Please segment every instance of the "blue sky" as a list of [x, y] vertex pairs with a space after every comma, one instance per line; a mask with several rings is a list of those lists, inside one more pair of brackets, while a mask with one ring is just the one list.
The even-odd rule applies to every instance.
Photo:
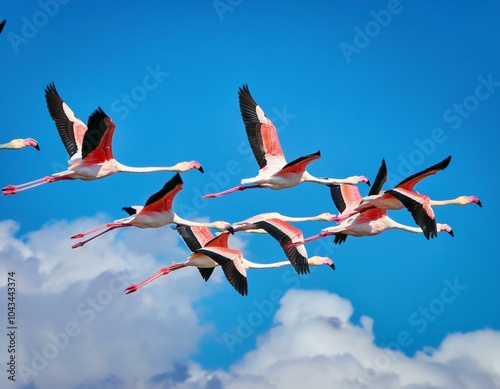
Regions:
[[[19, 322], [17, 387], [44, 388], [59, 382], [62, 387], [237, 387], [258, 383], [262, 388], [302, 382], [290, 372], [314, 371], [320, 381], [342, 387], [427, 387], [477, 387], [477, 379], [484, 379], [482, 387], [500, 386], [500, 372], [482, 358], [481, 350], [494, 361], [499, 359], [500, 315], [498, 308], [500, 264], [495, 223], [498, 218], [496, 170], [499, 165], [500, 47], [499, 1], [315, 1], [311, 2], [203, 1], [96, 2], [45, 0], [2, 3], [0, 19], [8, 19], [0, 38], [1, 63], [0, 122], [1, 144], [17, 137], [34, 137], [42, 151], [31, 149], [0, 153], [1, 186], [26, 182], [65, 169], [68, 157], [45, 105], [44, 88], [53, 81], [61, 96], [83, 122], [99, 106], [117, 123], [113, 144], [116, 159], [129, 166], [169, 166], [181, 161], [198, 160], [206, 171], [183, 173], [184, 188], [173, 205], [182, 218], [236, 222], [262, 212], [276, 211], [293, 217], [336, 212], [327, 187], [308, 183], [284, 191], [250, 190], [214, 199], [201, 199], [202, 194], [238, 185], [241, 178], [256, 176], [258, 169], [248, 145], [238, 106], [237, 90], [244, 83], [277, 128], [288, 161], [321, 150], [321, 158], [308, 166], [311, 175], [342, 178], [362, 174], [373, 180], [383, 157], [390, 172], [386, 190], [408, 175], [452, 156], [449, 168], [419, 183], [416, 189], [438, 200], [475, 194], [484, 205], [436, 207], [437, 220], [453, 226], [455, 238], [444, 234], [428, 242], [423, 236], [392, 231], [370, 238], [350, 238], [341, 246], [333, 246], [331, 238], [308, 243], [308, 253], [332, 257], [338, 269], [314, 268], [310, 275], [301, 278], [290, 268], [249, 272], [249, 296], [241, 298], [218, 271], [206, 284], [194, 268], [175, 272], [128, 297], [120, 291], [172, 261], [184, 261], [189, 253], [174, 231], [164, 229], [114, 231], [80, 249], [71, 251], [70, 236], [124, 216], [122, 206], [141, 205], [173, 175], [168, 173], [120, 174], [93, 182], [59, 182], [0, 199], [0, 287], [2, 319], [6, 310], [6, 272], [16, 270]], [[236, 235], [229, 241], [249, 259], [258, 263], [284, 260], [280, 246], [269, 236]], [[322, 222], [297, 223], [307, 237], [330, 225]], [[414, 225], [408, 211], [389, 213], [398, 222]], [[359, 186], [364, 196], [369, 188]]]

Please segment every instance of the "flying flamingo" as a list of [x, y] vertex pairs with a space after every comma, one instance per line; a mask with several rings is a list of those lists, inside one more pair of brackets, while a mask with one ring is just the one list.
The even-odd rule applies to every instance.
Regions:
[[57, 181], [78, 179], [88, 181], [103, 178], [119, 172], [142, 173], [165, 171], [183, 172], [193, 169], [197, 169], [203, 173], [201, 165], [197, 161], [182, 162], [170, 167], [130, 167], [122, 164], [115, 160], [112, 151], [112, 139], [116, 126], [100, 107], [89, 116], [87, 127], [73, 112], [64, 102], [59, 95], [53, 83], [45, 88], [45, 96], [49, 112], [55, 123], [62, 141], [70, 157], [68, 170], [47, 176], [34, 181], [18, 185], [9, 185], [2, 189], [2, 195], [11, 195], [41, 185]]
[[315, 216], [305, 217], [291, 217], [282, 215], [276, 212], [269, 212], [256, 215], [242, 221], [234, 223], [233, 222], [231, 226], [234, 232], [240, 231], [256, 233], [268, 233], [262, 229], [256, 228], [254, 223], [259, 221], [263, 221], [271, 219], [278, 219], [288, 223], [293, 222], [318, 221], [332, 221], [335, 216], [327, 212]]
[[[413, 233], [426, 233], [426, 230], [419, 227], [415, 227], [404, 225], [395, 221], [388, 216], [386, 209], [376, 208], [370, 208], [357, 213], [348, 219], [342, 221], [339, 225], [323, 229], [320, 233], [300, 241], [285, 245], [285, 247], [291, 247], [309, 242], [327, 236], [335, 235], [334, 243], [339, 244], [344, 242], [349, 234], [357, 237], [368, 236], [374, 236], [391, 229], [397, 229]], [[361, 199], [358, 188], [352, 185], [342, 185], [341, 193], [345, 196], [346, 207], [349, 207], [351, 201], [358, 204]], [[454, 236], [453, 230], [449, 225], [445, 224], [436, 223], [436, 230], [439, 232], [446, 232]], [[430, 234], [431, 239], [436, 235]], [[425, 236], [429, 239], [428, 235]]]
[[221, 192], [204, 195], [203, 198], [212, 198], [238, 191], [255, 188], [269, 188], [275, 190], [279, 190], [292, 187], [305, 182], [310, 182], [327, 185], [332, 184], [350, 183], [355, 184], [362, 182], [369, 183], [365, 176], [352, 176], [344, 179], [324, 178], [314, 177], [305, 170], [309, 163], [320, 158], [320, 151], [297, 159], [291, 162], [287, 163], [280, 144], [275, 127], [252, 97], [247, 85], [243, 85], [239, 90], [239, 104], [249, 142], [260, 169], [256, 177], [241, 180], [241, 185]]
[[74, 235], [70, 239], [78, 239], [95, 232], [107, 228], [106, 230], [84, 241], [75, 244], [71, 248], [77, 248], [114, 229], [133, 226], [140, 228], [158, 228], [172, 223], [191, 226], [203, 226], [221, 230], [229, 229], [231, 224], [223, 221], [208, 222], [204, 223], [191, 221], [179, 217], [172, 209], [172, 204], [175, 197], [183, 188], [183, 182], [178, 172], [172, 179], [167, 182], [161, 190], [154, 194], [149, 198], [144, 206], [132, 206], [123, 208], [130, 216], [126, 218], [116, 220], [94, 229], [90, 231]]
[[[192, 252], [187, 261], [180, 263], [176, 263], [162, 268], [151, 276], [140, 282], [129, 286], [125, 289], [126, 294], [133, 293], [145, 285], [173, 271], [192, 266], [198, 268], [204, 280], [207, 281], [216, 266], [221, 266], [227, 279], [231, 284], [240, 294], [244, 296], [248, 294], [248, 286], [246, 274], [246, 269], [257, 269], [276, 268], [290, 265], [290, 261], [286, 261], [264, 264], [256, 263], [246, 260], [242, 255], [241, 251], [232, 249], [228, 247], [228, 241], [229, 233], [225, 231], [215, 238], [207, 228], [203, 227], [178, 226], [177, 229], [186, 244]], [[315, 256], [307, 259], [309, 265], [314, 266], [327, 265], [335, 269], [333, 262], [329, 258], [323, 257]]]
[[31, 146], [40, 151], [40, 148], [38, 142], [34, 139], [30, 138], [26, 138], [24, 139], [14, 139], [9, 142], [4, 144], [0, 144], [0, 149], [16, 150]]
[[413, 217], [415, 221], [422, 229], [427, 239], [436, 236], [437, 232], [435, 217], [432, 206], [440, 206], [449, 204], [462, 205], [475, 203], [482, 207], [481, 201], [476, 196], [460, 196], [454, 199], [440, 201], [431, 199], [427, 196], [418, 193], [413, 190], [416, 184], [424, 178], [435, 174], [439, 171], [445, 169], [449, 164], [451, 160], [451, 155], [444, 160], [405, 179], [398, 184], [393, 189], [385, 191], [377, 195], [371, 196], [361, 199], [358, 205], [353, 208], [350, 212], [346, 212], [334, 220], [339, 221], [345, 220], [359, 212], [373, 208], [378, 208], [388, 210], [398, 210], [406, 207]]

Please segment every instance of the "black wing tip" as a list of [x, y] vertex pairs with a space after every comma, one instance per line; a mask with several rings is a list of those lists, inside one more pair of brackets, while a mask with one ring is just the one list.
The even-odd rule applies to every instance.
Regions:
[[55, 86], [55, 84], [53, 81], [47, 85], [45, 89], [45, 94], [53, 93], [58, 95], [58, 93]]
[[146, 202], [145, 206], [147, 206], [157, 201], [158, 201], [164, 196], [171, 191], [178, 185], [182, 185], [183, 183], [179, 173], [176, 173], [171, 179], [167, 181], [159, 191], [150, 196]]
[[4, 19], [0, 24], [0, 33], [2, 32], [7, 20], [8, 19]]
[[122, 207], [123, 212], [124, 211], [131, 216], [135, 215], [137, 212], [135, 208], [131, 207]]
[[243, 94], [247, 94], [250, 95], [250, 90], [249, 92], [248, 84], [243, 84], [239, 89], [238, 93], [239, 95]]
[[171, 182], [175, 185], [179, 184], [183, 184], [183, 182], [180, 173], [176, 173], [171, 179], [169, 182]]
[[91, 116], [95, 116], [93, 115], [99, 116], [103, 116], [108, 117], [108, 116], [103, 110], [101, 107], [98, 107], [97, 109], [92, 112]]

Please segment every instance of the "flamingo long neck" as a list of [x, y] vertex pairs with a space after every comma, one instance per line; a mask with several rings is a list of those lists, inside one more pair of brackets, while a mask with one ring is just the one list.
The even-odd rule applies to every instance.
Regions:
[[444, 200], [430, 200], [430, 205], [433, 206], [441, 206], [450, 204], [461, 205], [458, 200], [458, 198], [454, 198], [456, 199]]
[[175, 214], [173, 219], [173, 223], [193, 227], [204, 227], [220, 229], [216, 227], [215, 223], [209, 222], [197, 222], [181, 218], [176, 214]]
[[132, 167], [116, 162], [117, 164], [118, 170], [122, 172], [137, 173], [143, 173], [156, 172], [167, 171], [171, 172], [176, 171], [174, 167]]
[[290, 222], [295, 222], [314, 221], [320, 221], [324, 220], [324, 217], [321, 215], [315, 215], [317, 216], [303, 217], [285, 217], [285, 221]]
[[13, 143], [12, 141], [4, 144], [0, 144], [0, 149], [8, 149], [13, 150], [11, 149], [16, 149], [16, 148]]
[[254, 269], [261, 269], [276, 268], [286, 266], [291, 264], [290, 261], [283, 261], [266, 264], [255, 263], [247, 260], [245, 260], [245, 268]]
[[397, 229], [402, 230], [407, 232], [416, 233], [423, 233], [422, 229], [418, 227], [416, 227], [404, 225], [395, 221], [391, 219], [390, 227], [394, 229]]
[[326, 178], [322, 178], [316, 177], [305, 171], [302, 175], [302, 181], [305, 182], [309, 182], [321, 184], [326, 185], [333, 184], [338, 185], [348, 183], [350, 183], [344, 179]]

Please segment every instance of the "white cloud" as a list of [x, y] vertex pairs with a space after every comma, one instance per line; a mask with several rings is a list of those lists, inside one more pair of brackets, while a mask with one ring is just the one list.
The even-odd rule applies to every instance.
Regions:
[[190, 378], [174, 388], [205, 388], [220, 387], [238, 389], [258, 387], [267, 389], [304, 387], [352, 389], [360, 388], [391, 389], [456, 388], [500, 388], [500, 332], [491, 330], [481, 330], [469, 333], [448, 335], [437, 349], [429, 352], [419, 352], [411, 358], [398, 351], [375, 346], [372, 328], [373, 320], [362, 316], [361, 325], [351, 323], [353, 308], [349, 301], [336, 295], [321, 291], [290, 290], [283, 297], [274, 318], [275, 327], [259, 337], [256, 347], [226, 371], [204, 371], [201, 366], [191, 365], [189, 370]]
[[[16, 271], [16, 301], [18, 334], [17, 339], [17, 382], [24, 384], [31, 382], [39, 389], [58, 387], [75, 387], [83, 383], [99, 382], [107, 377], [114, 377], [126, 383], [147, 382], [148, 377], [173, 368], [175, 361], [186, 359], [196, 351], [201, 337], [209, 330], [208, 326], [200, 323], [193, 306], [194, 301], [213, 292], [222, 278], [217, 271], [206, 285], [196, 269], [188, 268], [163, 277], [132, 295], [125, 295], [124, 290], [130, 283], [139, 281], [172, 261], [184, 262], [189, 254], [175, 233], [169, 234], [167, 229], [113, 231], [78, 249], [71, 249], [70, 235], [102, 224], [104, 218], [100, 217], [52, 222], [20, 238], [15, 236], [19, 226], [13, 221], [0, 221], [0, 268], [2, 273]], [[1, 296], [6, 295], [5, 277], [2, 277]], [[159, 253], [163, 250], [162, 258], [155, 258], [150, 252]], [[0, 341], [1, 350], [5, 350], [5, 335]]]
[[[290, 290], [283, 295], [273, 319], [274, 326], [259, 336], [255, 348], [226, 370], [211, 371], [191, 361], [198, 349], [202, 337], [215, 330], [200, 322], [193, 304], [218, 290], [224, 277], [217, 270], [206, 284], [196, 270], [191, 268], [173, 273], [154, 282], [135, 294], [127, 296], [122, 291], [130, 283], [141, 280], [167, 263], [184, 261], [189, 254], [176, 234], [167, 228], [148, 230], [130, 229], [114, 231], [76, 250], [71, 250], [69, 236], [105, 222], [102, 216], [77, 220], [53, 222], [20, 238], [15, 237], [19, 226], [13, 221], [0, 221], [0, 269], [3, 275], [8, 270], [16, 270], [19, 337], [17, 345], [17, 379], [20, 384], [30, 383], [38, 389], [58, 387], [77, 388], [135, 388], [219, 389], [303, 387], [352, 389], [363, 388], [405, 389], [442, 388], [500, 388], [500, 332], [491, 330], [449, 334], [438, 348], [419, 352], [410, 357], [401, 352], [379, 347], [374, 342], [373, 319], [362, 315], [359, 325], [351, 320], [354, 310], [349, 300], [325, 291]], [[0, 294], [5, 296], [5, 279], [0, 279]], [[232, 245], [244, 246], [245, 242], [232, 237]], [[4, 337], [0, 341], [1, 349], [5, 350]]]

